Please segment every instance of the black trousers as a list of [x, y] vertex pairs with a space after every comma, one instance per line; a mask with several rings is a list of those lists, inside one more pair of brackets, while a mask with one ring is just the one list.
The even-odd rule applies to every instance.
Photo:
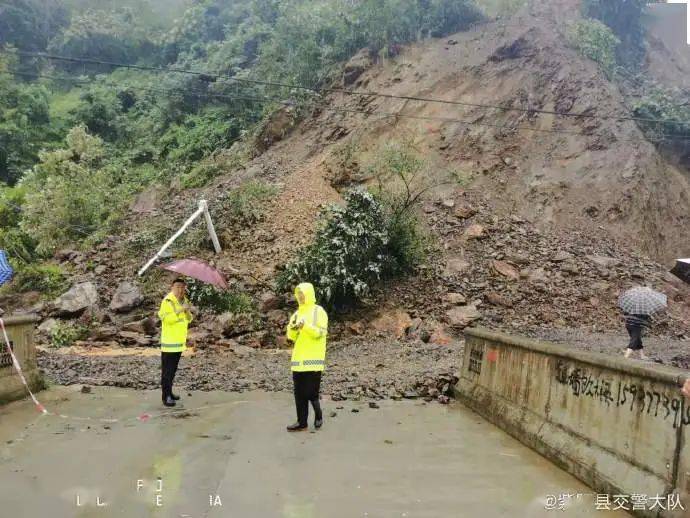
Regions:
[[643, 326], [627, 323], [626, 324], [626, 328], [630, 337], [628, 348], [634, 350], [641, 350], [643, 347], [642, 341], [643, 331]]
[[302, 426], [307, 426], [309, 403], [310, 401], [313, 407], [316, 419], [322, 419], [322, 413], [319, 400], [320, 383], [322, 371], [308, 371], [306, 372], [293, 372], [294, 393], [298, 423]]
[[161, 380], [162, 398], [164, 402], [167, 397], [171, 397], [174, 378], [177, 370], [180, 358], [182, 353], [180, 352], [161, 352]]

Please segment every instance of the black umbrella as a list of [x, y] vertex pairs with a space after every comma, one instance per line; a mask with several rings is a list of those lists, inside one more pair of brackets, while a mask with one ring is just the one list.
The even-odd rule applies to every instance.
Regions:
[[690, 257], [685, 259], [677, 259], [676, 264], [671, 271], [677, 277], [689, 284], [690, 284]]

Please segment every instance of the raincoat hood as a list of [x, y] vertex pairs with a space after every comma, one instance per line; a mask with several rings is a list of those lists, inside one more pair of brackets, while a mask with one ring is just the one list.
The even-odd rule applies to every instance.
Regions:
[[[316, 302], [314, 286], [310, 283], [300, 283], [295, 289], [295, 297], [297, 298], [297, 293], [300, 292], [304, 295], [305, 301], [303, 305], [306, 306], [314, 305]], [[297, 299], [298, 303], [299, 304], [299, 299]]]

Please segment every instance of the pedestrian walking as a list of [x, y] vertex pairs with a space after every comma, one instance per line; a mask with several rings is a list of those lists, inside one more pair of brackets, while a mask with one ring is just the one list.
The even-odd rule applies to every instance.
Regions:
[[291, 368], [293, 379], [297, 421], [293, 424], [286, 427], [289, 432], [303, 431], [308, 429], [308, 422], [309, 402], [312, 406], [315, 414], [314, 427], [320, 429], [323, 423], [323, 415], [319, 399], [319, 395], [322, 373], [325, 369], [328, 317], [324, 309], [316, 303], [315, 291], [313, 285], [309, 283], [300, 283], [295, 290], [295, 296], [298, 303], [298, 310], [291, 316], [287, 329], [287, 338], [294, 343], [291, 359]]
[[647, 315], [637, 314], [630, 314], [624, 313], [625, 326], [630, 338], [629, 343], [625, 351], [624, 356], [629, 359], [635, 351], [639, 351], [639, 356], [641, 360], [648, 360], [648, 357], [644, 354], [642, 338], [645, 333], [651, 326], [651, 317]]
[[650, 329], [652, 324], [652, 315], [657, 312], [667, 307], [667, 297], [662, 293], [652, 290], [651, 288], [638, 286], [630, 289], [621, 294], [619, 298], [619, 306], [623, 313], [626, 329], [628, 332], [630, 340], [624, 354], [626, 358], [630, 358], [635, 351], [639, 351], [640, 360], [648, 360], [648, 357], [644, 354], [642, 339], [646, 331]]
[[175, 406], [180, 397], [173, 393], [173, 384], [181, 355], [186, 349], [186, 343], [188, 327], [196, 310], [186, 297], [186, 284], [183, 278], [176, 278], [172, 283], [171, 290], [162, 301], [158, 314], [162, 324], [160, 344], [161, 344], [161, 380], [162, 400], [164, 405], [170, 407]]

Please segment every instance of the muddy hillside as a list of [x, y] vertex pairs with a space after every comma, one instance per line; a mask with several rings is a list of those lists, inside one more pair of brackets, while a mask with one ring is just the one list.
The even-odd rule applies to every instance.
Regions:
[[[256, 137], [253, 158], [213, 179], [207, 187], [186, 190], [178, 182], [147, 188], [132, 205], [123, 228], [91, 251], [61, 250], [56, 259], [72, 271], [72, 290], [54, 302], [39, 302], [36, 294], [5, 302], [16, 309], [39, 311], [44, 318], [39, 339], [46, 348], [42, 360], [61, 382], [92, 382], [109, 364], [87, 356], [90, 349], [155, 347], [159, 330], [152, 315], [165, 289], [165, 276], [155, 267], [139, 279], [136, 272], [193, 210], [199, 199], [208, 199], [224, 251], [217, 256], [204, 239], [193, 253], [231, 274], [233, 289], [249, 294], [257, 310], [251, 318], [236, 314], [202, 315], [191, 332], [191, 341], [203, 356], [238, 352], [249, 357], [286, 348], [282, 330], [293, 305], [290, 294], [277, 292], [274, 281], [279, 270], [313, 234], [320, 208], [329, 203], [338, 203], [348, 188], [374, 185], [367, 167], [389, 142], [403, 142], [426, 160], [425, 179], [433, 184], [420, 205], [419, 215], [433, 242], [433, 251], [412, 277], [384, 286], [362, 309], [332, 318], [332, 335], [348, 347], [357, 342], [385, 372], [389, 361], [380, 356], [380, 343], [390, 344], [389, 356], [404, 342], [404, 355], [415, 355], [409, 344], [426, 344], [418, 351], [431, 351], [416, 376], [396, 385], [393, 373], [378, 384], [356, 382], [358, 366], [345, 366], [331, 393], [344, 397], [355, 394], [404, 396], [409, 391], [442, 396], [459, 357], [448, 359], [440, 348], [462, 346], [461, 330], [471, 324], [551, 338], [568, 337], [579, 346], [619, 354], [623, 338], [605, 334], [606, 348], [596, 345], [600, 333], [619, 333], [622, 329], [616, 301], [622, 288], [645, 283], [669, 295], [669, 310], [656, 324], [653, 333], [674, 347], [655, 349], [656, 360], [686, 367], [690, 352], [679, 345], [690, 336], [690, 287], [667, 272], [675, 258], [690, 256], [690, 173], [662, 157], [630, 117], [630, 102], [599, 66], [567, 45], [564, 10], [576, 10], [576, 2], [535, 2], [510, 17], [475, 24], [469, 31], [394, 48], [384, 60], [364, 49], [348, 62], [336, 87], [361, 93], [328, 92], [304, 114], [285, 107], [270, 118]], [[272, 187], [274, 194], [261, 202], [261, 215], [246, 223], [225, 222], [221, 206], [226, 194], [256, 182]], [[50, 347], [51, 330], [63, 320], [95, 323], [73, 351], [54, 352]], [[245, 382], [208, 381], [213, 377], [194, 378], [195, 388], [240, 387], [282, 388], [282, 383], [250, 371]], [[146, 371], [147, 358], [137, 357], [133, 372]], [[130, 381], [137, 388], [155, 384], [154, 378]], [[119, 369], [114, 384], [125, 384], [127, 370]], [[191, 232], [204, 237], [200, 222]], [[378, 91], [386, 96], [359, 94]]]

